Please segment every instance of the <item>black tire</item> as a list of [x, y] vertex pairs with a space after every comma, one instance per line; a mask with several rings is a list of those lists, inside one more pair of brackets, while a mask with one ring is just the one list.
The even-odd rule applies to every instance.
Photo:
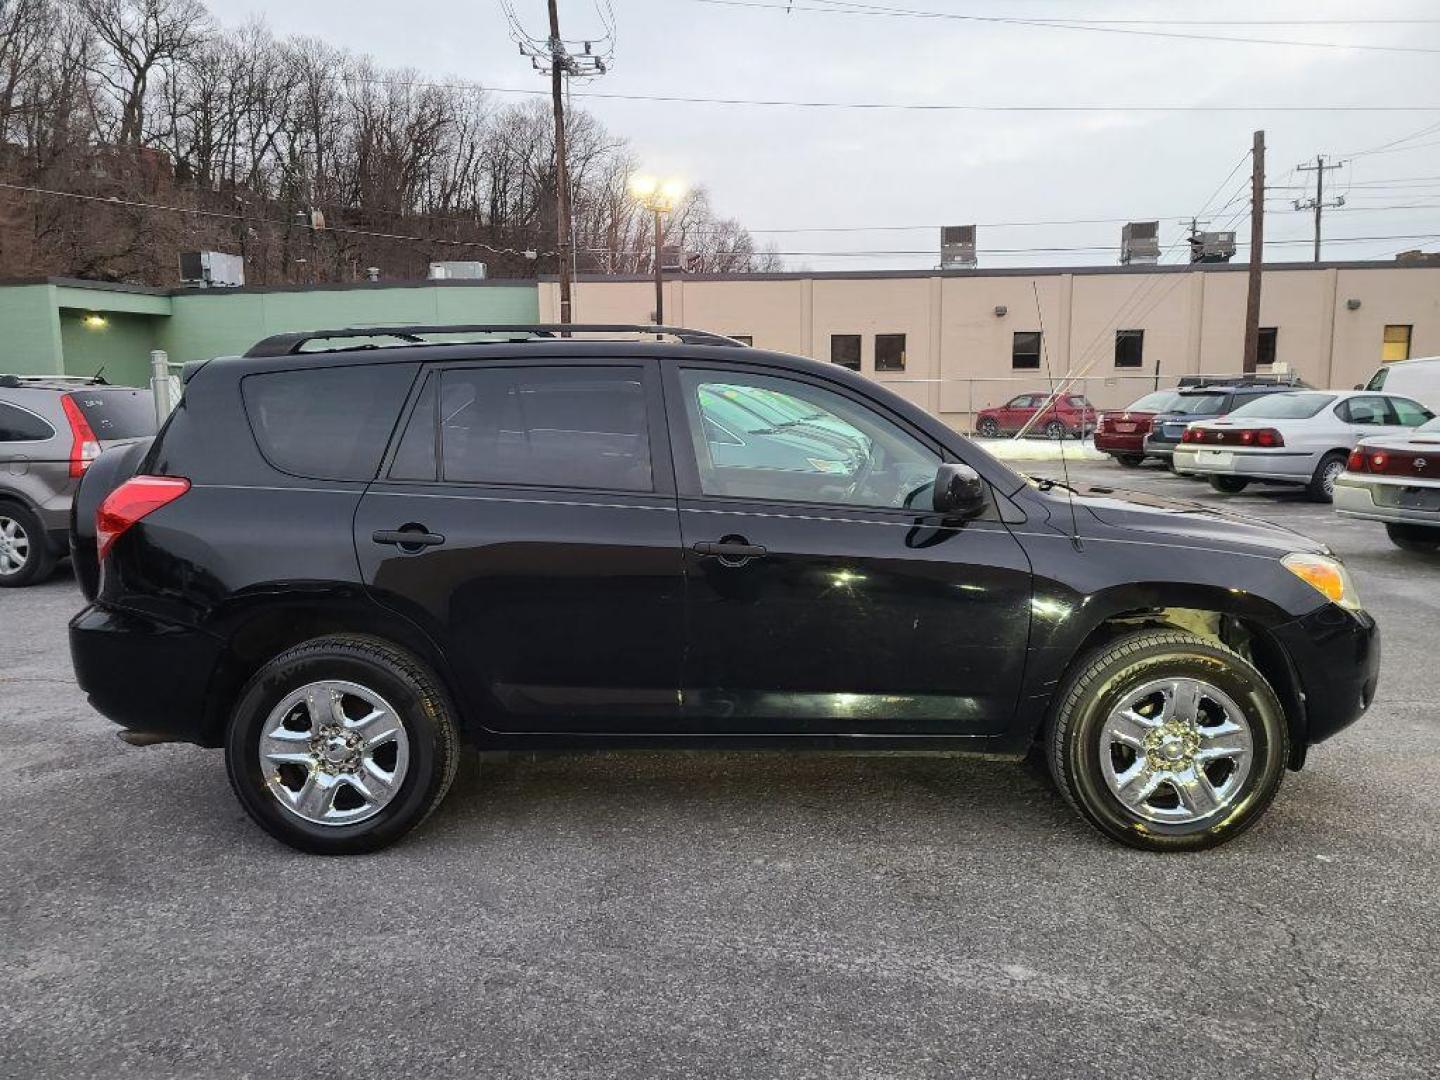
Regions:
[[[1152, 851], [1198, 850], [1229, 841], [1253, 825], [1279, 791], [1289, 753], [1288, 731], [1282, 708], [1265, 678], [1243, 658], [1217, 642], [1178, 630], [1161, 629], [1137, 632], [1112, 641], [1077, 663], [1062, 689], [1048, 729], [1047, 744], [1052, 775], [1067, 800], [1095, 829], [1126, 845]], [[1198, 679], [1222, 691], [1238, 707], [1248, 724], [1252, 747], [1250, 771], [1238, 785], [1233, 797], [1208, 816], [1185, 824], [1150, 821], [1126, 806], [1110, 788], [1101, 766], [1100, 737], [1104, 721], [1124, 696], [1151, 681], [1177, 677]]]
[[977, 424], [977, 434], [983, 437], [992, 438], [1000, 436], [1000, 428], [997, 420], [991, 417], [982, 417]]
[[1403, 550], [1425, 554], [1432, 554], [1440, 550], [1440, 528], [1406, 524], [1386, 524], [1385, 528], [1389, 538], [1395, 545]]
[[1322, 458], [1306, 488], [1306, 494], [1312, 501], [1324, 503], [1333, 503], [1334, 480], [1344, 471], [1348, 455], [1346, 451], [1330, 451]]
[[1059, 440], [1064, 438], [1068, 433], [1068, 429], [1062, 421], [1055, 420], [1046, 423], [1043, 429], [1045, 436], [1052, 440]]
[[1117, 454], [1113, 457], [1122, 466], [1128, 468], [1139, 468], [1143, 463], [1146, 457], [1142, 454]]
[[1210, 475], [1209, 480], [1210, 486], [1217, 492], [1224, 494], [1237, 494], [1244, 491], [1249, 485], [1250, 480], [1240, 477], [1221, 475]]
[[[234, 791], [248, 814], [267, 832], [295, 849], [318, 854], [336, 855], [372, 852], [395, 842], [419, 824], [438, 806], [452, 783], [461, 754], [453, 708], [437, 677], [415, 656], [381, 639], [356, 635], [339, 635], [307, 641], [277, 656], [253, 676], [240, 695], [228, 728], [225, 746], [227, 770]], [[320, 680], [339, 680], [356, 683], [380, 695], [394, 710], [408, 740], [408, 763], [395, 795], [373, 816], [355, 823], [333, 825], [308, 822], [283, 805], [262, 775], [259, 759], [259, 739], [270, 712], [296, 689]]]
[[42, 524], [36, 515], [24, 505], [11, 502], [0, 503], [0, 532], [9, 534], [6, 540], [0, 542], [5, 555], [4, 566], [8, 572], [0, 572], [0, 587], [17, 588], [37, 584], [49, 578], [55, 567], [56, 557], [49, 545], [49, 540]]

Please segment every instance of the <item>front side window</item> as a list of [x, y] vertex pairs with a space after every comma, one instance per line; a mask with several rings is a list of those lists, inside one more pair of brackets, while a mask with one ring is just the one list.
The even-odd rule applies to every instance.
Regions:
[[1412, 326], [1401, 324], [1385, 325], [1383, 334], [1382, 355], [1382, 362], [1387, 363], [1406, 360], [1410, 357]]
[[875, 338], [875, 371], [904, 371], [906, 364], [906, 334], [877, 334]]
[[1425, 424], [1434, 416], [1430, 411], [1411, 399], [1396, 397], [1390, 397], [1389, 401], [1396, 413], [1396, 421], [1400, 424], [1406, 426], [1415, 426]]
[[702, 495], [871, 508], [912, 506], [930, 487], [941, 458], [898, 425], [843, 395], [807, 383], [761, 375], [740, 375], [702, 370], [682, 370], [681, 380]]
[[861, 336], [857, 334], [833, 334], [831, 338], [831, 362], [858, 372], [861, 367]]
[[23, 409], [0, 402], [0, 443], [11, 442], [41, 441], [51, 439], [55, 434], [55, 430], [43, 419]]
[[441, 478], [448, 482], [565, 487], [620, 491], [649, 491], [653, 489], [645, 394], [641, 369], [634, 367], [575, 366], [454, 369], [443, 372], [440, 383], [439, 406]]
[[1142, 367], [1144, 333], [1143, 329], [1116, 330], [1114, 361], [1115, 368], [1138, 368]]
[[1041, 333], [1037, 331], [1021, 331], [1013, 333], [1012, 346], [1012, 368], [1025, 370], [1039, 369], [1041, 357]]

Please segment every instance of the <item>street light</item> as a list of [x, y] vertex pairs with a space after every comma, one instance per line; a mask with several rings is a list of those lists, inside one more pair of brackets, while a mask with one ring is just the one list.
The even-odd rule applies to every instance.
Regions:
[[654, 272], [656, 291], [656, 325], [663, 325], [662, 214], [673, 212], [685, 194], [684, 184], [676, 179], [661, 180], [653, 176], [638, 174], [631, 177], [629, 184], [631, 194], [640, 205], [652, 212], [655, 243], [654, 260]]

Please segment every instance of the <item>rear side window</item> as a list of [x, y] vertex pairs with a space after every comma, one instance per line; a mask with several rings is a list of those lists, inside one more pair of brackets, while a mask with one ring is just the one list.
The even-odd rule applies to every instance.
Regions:
[[43, 419], [25, 410], [0, 402], [0, 443], [49, 440], [55, 433], [54, 429]]
[[265, 458], [280, 471], [307, 478], [341, 480], [372, 480], [416, 370], [413, 364], [311, 368], [247, 376], [241, 383], [245, 408], [258, 445]]
[[631, 491], [653, 491], [645, 392], [640, 367], [581, 366], [454, 369], [442, 373], [439, 404], [442, 476], [445, 481]]
[[90, 428], [101, 442], [153, 435], [157, 430], [154, 399], [148, 391], [114, 389], [71, 392], [68, 396], [81, 410]]

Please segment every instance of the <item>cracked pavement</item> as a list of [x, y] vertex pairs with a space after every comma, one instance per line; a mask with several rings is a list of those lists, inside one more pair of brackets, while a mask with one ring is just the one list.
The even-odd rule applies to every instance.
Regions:
[[[1328, 509], [1259, 488], [1225, 503], [1324, 539], [1345, 557], [1385, 637], [1378, 701], [1361, 723], [1313, 750], [1305, 772], [1289, 775], [1266, 819], [1234, 844], [1201, 855], [1155, 856], [1116, 847], [1089, 830], [1047, 785], [1019, 765], [952, 758], [683, 752], [514, 760], [469, 769], [435, 817], [402, 844], [371, 858], [325, 859], [291, 853], [253, 827], [230, 795], [220, 754], [184, 746], [126, 747], [72, 685], [63, 627], [81, 600], [68, 579], [0, 596], [0, 851], [0, 1077], [568, 1077], [1216, 1077], [1432, 1077], [1440, 1050], [1440, 811], [1434, 627], [1440, 623], [1440, 562], [1393, 549], [1379, 525], [1341, 521]], [[1072, 477], [1214, 501], [1210, 488], [1148, 468], [1133, 473], [1103, 464], [1073, 468]]]

